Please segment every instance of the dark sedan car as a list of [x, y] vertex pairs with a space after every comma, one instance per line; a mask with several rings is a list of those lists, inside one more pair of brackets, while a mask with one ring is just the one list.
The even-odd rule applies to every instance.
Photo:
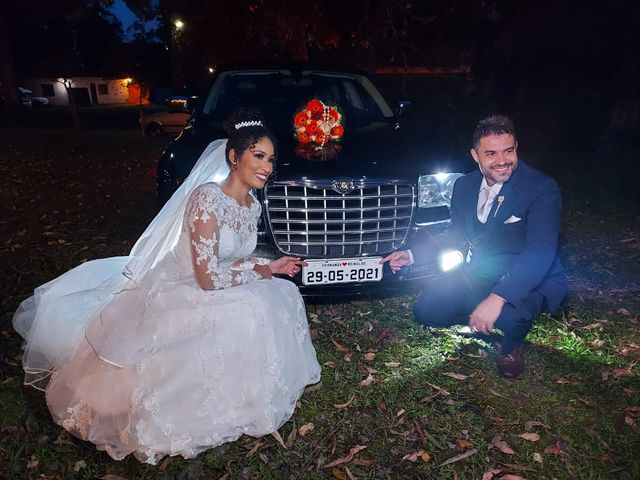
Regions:
[[[158, 164], [158, 196], [161, 204], [167, 200], [190, 171], [204, 149], [213, 140], [225, 137], [221, 122], [238, 106], [253, 107], [261, 110], [279, 139], [276, 169], [263, 191], [258, 193], [264, 205], [258, 240], [259, 254], [263, 256], [296, 255], [310, 262], [294, 279], [304, 294], [313, 296], [354, 294], [405, 286], [407, 282], [435, 275], [447, 267], [438, 262], [421, 268], [410, 268], [395, 275], [377, 261], [394, 250], [405, 248], [445, 228], [449, 220], [449, 205], [453, 184], [468, 164], [457, 162], [443, 154], [427, 138], [410, 138], [401, 122], [402, 103], [394, 108], [376, 85], [372, 77], [358, 70], [317, 67], [306, 65], [263, 67], [240, 66], [220, 68], [195, 109], [191, 123], [164, 152]], [[337, 148], [333, 145], [318, 151], [301, 148], [294, 135], [294, 115], [313, 98], [338, 108], [344, 119], [344, 133]]]

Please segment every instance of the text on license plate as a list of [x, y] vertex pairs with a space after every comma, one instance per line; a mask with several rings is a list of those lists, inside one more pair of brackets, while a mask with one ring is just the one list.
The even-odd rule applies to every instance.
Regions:
[[383, 265], [379, 263], [380, 257], [367, 257], [365, 258], [335, 259], [313, 260], [306, 260], [309, 266], [303, 266], [302, 271], [302, 281], [304, 285], [323, 284], [379, 281], [382, 279]]

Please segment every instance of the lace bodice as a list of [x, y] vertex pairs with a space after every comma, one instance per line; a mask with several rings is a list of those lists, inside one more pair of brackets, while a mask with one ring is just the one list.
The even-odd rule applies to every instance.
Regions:
[[254, 198], [251, 206], [240, 206], [234, 198], [225, 194], [217, 184], [207, 183], [197, 188], [192, 194], [187, 206], [183, 229], [189, 236], [194, 272], [202, 287], [208, 289], [221, 289], [243, 284], [262, 278], [253, 268], [256, 264], [267, 265], [270, 260], [250, 256], [256, 246], [257, 238], [257, 222], [261, 212], [260, 203]]

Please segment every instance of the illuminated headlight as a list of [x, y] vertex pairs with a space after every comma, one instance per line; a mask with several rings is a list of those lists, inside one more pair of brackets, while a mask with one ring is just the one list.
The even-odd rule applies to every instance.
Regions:
[[450, 205], [454, 182], [464, 174], [458, 173], [437, 173], [439, 174], [426, 175], [420, 176], [418, 182], [418, 206], [421, 208], [427, 208], [443, 206], [449, 207]]
[[440, 259], [440, 266], [443, 272], [448, 271], [456, 267], [462, 263], [464, 259], [462, 252], [456, 250], [454, 251], [448, 251], [441, 254]]

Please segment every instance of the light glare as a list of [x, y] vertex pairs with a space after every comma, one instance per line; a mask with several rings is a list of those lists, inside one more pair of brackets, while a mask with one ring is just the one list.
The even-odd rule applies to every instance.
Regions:
[[441, 254], [440, 259], [440, 265], [443, 272], [448, 271], [456, 267], [462, 263], [464, 258], [461, 251], [456, 250], [454, 251], [448, 251]]

